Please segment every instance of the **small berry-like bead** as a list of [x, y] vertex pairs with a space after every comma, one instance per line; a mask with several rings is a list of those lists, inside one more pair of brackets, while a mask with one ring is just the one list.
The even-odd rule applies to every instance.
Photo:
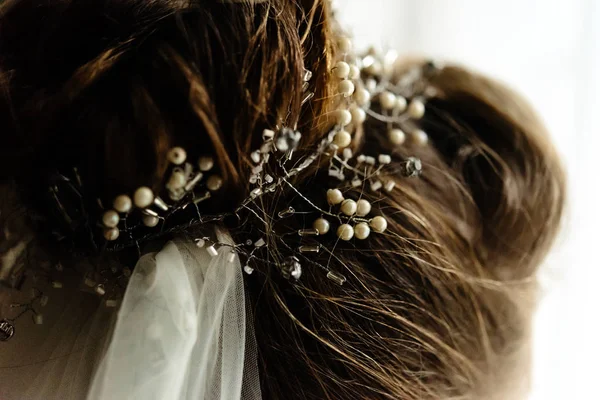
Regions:
[[352, 121], [356, 124], [363, 124], [366, 119], [366, 112], [361, 108], [355, 105], [351, 105], [350, 111], [352, 115]]
[[184, 163], [187, 157], [186, 151], [183, 148], [179, 147], [173, 147], [168, 153], [168, 157], [167, 155], [169, 162], [170, 162], [176, 165], [180, 165]]
[[337, 231], [337, 235], [341, 240], [348, 241], [352, 239], [354, 235], [354, 230], [352, 226], [348, 224], [343, 224], [338, 227]]
[[417, 145], [422, 146], [426, 145], [428, 142], [428, 135], [422, 130], [418, 129], [412, 132], [412, 139]]
[[354, 98], [356, 102], [359, 106], [364, 106], [368, 104], [370, 100], [371, 96], [370, 92], [366, 89], [362, 88], [355, 91]]
[[410, 103], [408, 107], [408, 113], [410, 117], [416, 119], [420, 119], [424, 116], [425, 112], [425, 106], [423, 102], [419, 100], [415, 99], [410, 102]]
[[351, 65], [350, 68], [349, 75], [349, 79], [356, 80], [360, 78], [360, 69], [355, 65]]
[[355, 89], [354, 83], [350, 80], [343, 80], [339, 83], [338, 88], [338, 90], [340, 94], [341, 94], [345, 97], [349, 97], [350, 96], [354, 93]]
[[355, 214], [357, 210], [357, 204], [354, 200], [350, 199], [347, 199], [342, 202], [341, 207], [341, 212], [348, 216], [351, 216]]
[[348, 147], [351, 143], [352, 142], [352, 138], [350, 134], [346, 131], [340, 131], [335, 134], [333, 142], [336, 145], [340, 148], [344, 148]]
[[115, 198], [115, 199], [113, 203], [113, 206], [115, 210], [121, 213], [126, 213], [130, 211], [132, 207], [132, 201], [130, 197], [126, 195], [120, 195]]
[[370, 226], [375, 232], [382, 233], [387, 229], [387, 220], [384, 218], [380, 216], [375, 216], [370, 222]]
[[327, 200], [330, 205], [335, 205], [339, 204], [344, 201], [344, 197], [342, 193], [339, 189], [329, 189], [327, 192]]
[[104, 212], [102, 220], [105, 227], [110, 228], [114, 228], [118, 226], [120, 219], [119, 215], [116, 211], [112, 210], [111, 210]]
[[114, 241], [118, 239], [120, 233], [118, 228], [108, 228], [104, 230], [104, 236], [107, 241]]
[[369, 214], [371, 210], [372, 206], [371, 205], [368, 201], [364, 199], [360, 199], [357, 203], [357, 208], [356, 212], [357, 216], [362, 217], [363, 217]]
[[365, 223], [361, 222], [354, 227], [354, 235], [357, 239], [362, 240], [367, 239], [370, 234], [371, 230], [369, 226]]
[[220, 189], [222, 187], [223, 181], [221, 177], [217, 175], [213, 175], [208, 178], [207, 183], [207, 188], [211, 191], [216, 191]]
[[392, 109], [395, 107], [396, 103], [396, 97], [393, 93], [389, 92], [384, 92], [379, 96], [381, 107], [384, 109]]
[[397, 96], [396, 99], [395, 109], [400, 112], [404, 112], [406, 110], [407, 106], [407, 100], [402, 96]]
[[319, 233], [319, 235], [323, 235], [329, 232], [330, 228], [330, 222], [323, 218], [318, 218], [320, 219], [315, 220], [313, 224], [313, 228], [317, 230]]
[[144, 215], [142, 220], [143, 224], [147, 227], [153, 227], [157, 226], [159, 222], [159, 218], [155, 216], [149, 215]]
[[336, 115], [337, 123], [341, 126], [346, 126], [352, 122], [352, 116], [349, 110], [338, 110]]
[[338, 47], [339, 51], [343, 54], [345, 54], [351, 51], [352, 47], [352, 41], [348, 38], [340, 38], [338, 41]]
[[376, 61], [371, 64], [371, 65], [366, 68], [365, 67], [366, 72], [373, 75], [377, 75], [381, 74], [383, 67], [382, 69], [382, 64], [378, 61]]
[[145, 208], [151, 205], [154, 199], [154, 195], [151, 189], [147, 187], [139, 187], [134, 194], [134, 203], [136, 207], [141, 208]]
[[199, 158], [198, 164], [199, 168], [202, 172], [206, 172], [211, 170], [212, 169], [214, 165], [214, 161], [212, 157], [210, 156], [203, 156]]
[[391, 143], [395, 145], [400, 145], [404, 143], [406, 139], [406, 135], [405, 134], [402, 130], [398, 129], [392, 129], [388, 132], [388, 136]]
[[175, 191], [176, 190], [184, 188], [186, 184], [186, 177], [184, 171], [180, 168], [175, 168], [172, 173], [170, 178], [166, 185], [167, 189]]
[[334, 75], [339, 78], [342, 79], [347, 79], [350, 73], [350, 68], [349, 64], [343, 61], [339, 61], [336, 65], [333, 71]]

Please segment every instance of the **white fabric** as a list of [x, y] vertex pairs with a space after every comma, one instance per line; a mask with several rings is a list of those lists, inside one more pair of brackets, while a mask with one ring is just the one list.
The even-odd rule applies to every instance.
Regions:
[[[256, 359], [256, 350], [253, 332], [246, 326], [246, 309], [243, 279], [238, 256], [231, 262], [229, 249], [223, 246], [215, 257], [210, 256], [207, 250], [196, 247], [193, 242], [169, 242], [160, 252], [143, 256], [136, 267], [129, 283], [108, 350], [95, 376], [87, 400], [136, 400], [192, 400], [252, 400], [261, 398]], [[230, 237], [220, 234], [219, 241], [229, 241]]]

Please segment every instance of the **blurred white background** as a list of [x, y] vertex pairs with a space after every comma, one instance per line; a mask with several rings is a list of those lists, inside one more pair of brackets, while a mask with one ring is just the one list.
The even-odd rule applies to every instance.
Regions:
[[568, 172], [569, 182], [569, 202], [568, 213], [561, 236], [540, 275], [543, 289], [542, 301], [535, 317], [533, 389], [530, 400], [577, 400], [600, 399], [600, 391], [597, 387], [600, 355], [600, 261], [596, 253], [598, 247], [596, 230], [600, 228], [598, 162], [600, 153], [600, 1], [591, 0], [337, 0], [337, 7], [344, 26], [354, 37], [357, 46], [364, 47], [373, 44], [397, 49], [403, 55], [427, 55], [438, 59], [456, 61], [500, 79], [519, 90], [532, 102], [550, 129]]

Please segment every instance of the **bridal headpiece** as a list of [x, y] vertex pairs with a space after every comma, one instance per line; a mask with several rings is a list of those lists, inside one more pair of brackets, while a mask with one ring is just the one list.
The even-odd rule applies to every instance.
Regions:
[[[328, 260], [340, 258], [319, 239], [334, 234], [336, 242], [367, 241], [374, 235], [385, 234], [388, 222], [382, 211], [361, 196], [366, 192], [391, 193], [396, 183], [392, 176], [418, 177], [423, 166], [418, 158], [411, 157], [392, 163], [393, 151], [408, 142], [420, 146], [428, 145], [428, 135], [419, 128], [419, 120], [424, 116], [427, 99], [435, 95], [424, 76], [437, 69], [432, 62], [409, 70], [398, 80], [391, 81], [393, 66], [397, 57], [393, 51], [383, 55], [371, 50], [361, 55], [354, 54], [350, 39], [342, 38], [338, 43], [340, 58], [330, 72], [337, 85], [340, 107], [334, 112], [335, 125], [311, 151], [299, 150], [302, 134], [297, 128], [283, 125], [263, 130], [261, 146], [249, 155], [253, 165], [249, 179], [250, 193], [233, 211], [214, 215], [203, 214], [199, 205], [224, 187], [214, 155], [206, 154], [195, 160], [181, 147], [172, 148], [168, 153], [169, 168], [160, 193], [142, 185], [132, 193], [119, 194], [109, 205], [85, 199], [86, 185], [75, 167], [70, 173], [55, 174], [49, 189], [50, 203], [61, 224], [53, 232], [57, 239], [66, 241], [84, 238], [98, 251], [117, 251], [131, 247], [141, 250], [141, 245], [171, 233], [196, 231], [192, 228], [212, 223], [223, 223], [232, 218], [239, 223], [257, 227], [237, 244], [219, 242], [215, 237], [202, 236], [194, 238], [196, 245], [216, 257], [220, 248], [228, 248], [231, 263], [239, 256], [245, 273], [252, 274], [257, 263], [274, 265], [285, 278], [295, 281], [301, 278], [303, 266], [320, 268], [329, 280], [342, 286], [347, 279], [342, 273], [319, 261], [318, 253], [326, 253]], [[114, 269], [91, 272], [84, 277], [84, 287], [106, 298], [106, 306], [118, 305], [119, 293], [115, 288], [122, 288], [131, 274], [131, 269]], [[388, 125], [387, 146], [390, 154], [358, 154], [352, 151], [354, 136], [370, 117]], [[292, 179], [312, 167], [328, 165], [329, 187], [325, 187], [318, 198], [308, 197], [295, 187]], [[291, 191], [302, 204], [300, 209], [291, 205], [282, 205], [271, 215], [265, 215], [261, 206], [266, 199], [278, 199], [283, 191]], [[42, 323], [41, 315], [37, 310], [48, 296], [36, 294], [30, 303], [14, 305], [24, 311], [20, 315], [32, 312], [36, 323]], [[275, 225], [295, 215], [300, 216], [305, 223], [300, 229], [273, 229]], [[311, 86], [312, 71], [304, 70], [303, 106], [314, 96]], [[7, 340], [15, 332], [12, 322], [3, 320], [0, 324], [0, 340]], [[51, 287], [59, 289], [63, 285], [53, 275], [61, 270], [57, 267], [50, 275]], [[274, 258], [268, 250], [276, 246], [279, 258]], [[346, 194], [349, 189], [362, 194], [357, 197]], [[182, 221], [181, 215], [190, 215], [194, 218]], [[92, 210], [85, 206], [92, 203], [98, 205]], [[78, 231], [74, 235], [72, 226], [78, 226]]]
[[[93, 242], [99, 249], [115, 251], [143, 243], [169, 233], [195, 226], [223, 221], [229, 217], [248, 214], [253, 224], [264, 225], [263, 232], [269, 232], [272, 222], [265, 219], [287, 219], [298, 212], [291, 206], [283, 206], [274, 216], [262, 217], [259, 204], [267, 196], [277, 196], [283, 190], [293, 190], [309, 207], [301, 213], [314, 215], [310, 224], [294, 232], [277, 232], [281, 243], [291, 254], [282, 261], [268, 261], [277, 265], [285, 278], [300, 279], [304, 262], [321, 267], [328, 278], [342, 285], [346, 277], [311, 259], [313, 254], [331, 251], [318, 241], [320, 236], [334, 234], [340, 241], [367, 240], [371, 235], [385, 233], [388, 220], [366, 199], [345, 198], [344, 188], [359, 188], [363, 191], [392, 192], [396, 181], [386, 178], [386, 171], [392, 160], [391, 154], [355, 154], [352, 149], [353, 133], [359, 130], [369, 117], [387, 123], [389, 153], [407, 141], [426, 146], [429, 136], [417, 126], [425, 111], [426, 100], [434, 94], [422, 78], [428, 69], [436, 68], [432, 63], [409, 70], [398, 82], [391, 82], [392, 67], [397, 57], [393, 51], [381, 56], [372, 50], [361, 56], [353, 54], [351, 40], [342, 37], [337, 45], [342, 58], [334, 65], [331, 74], [338, 82], [339, 107], [335, 112], [335, 125], [311, 152], [297, 152], [303, 134], [293, 127], [281, 126], [263, 130], [262, 145], [249, 155], [254, 165], [249, 180], [251, 189], [247, 198], [233, 211], [215, 215], [203, 215], [198, 205], [208, 199], [224, 185], [213, 156], [208, 154], [194, 160], [189, 158], [185, 149], [180, 147], [172, 148], [167, 155], [170, 166], [161, 193], [156, 193], [144, 185], [133, 192], [118, 195], [110, 205], [102, 205], [95, 222], [93, 213], [87, 214], [92, 238], [102, 235]], [[218, 247], [227, 246], [231, 251], [231, 261], [237, 254], [245, 263], [244, 271], [249, 274], [253, 273], [252, 260], [257, 259], [267, 262], [268, 240], [264, 237], [250, 237], [235, 245], [223, 244], [209, 237], [198, 237], [195, 243], [216, 256]], [[321, 198], [309, 198], [293, 186], [292, 178], [325, 159], [329, 160], [328, 174], [334, 183], [323, 191]], [[69, 214], [61, 200], [61, 186], [67, 186], [71, 192], [82, 193], [82, 183], [75, 168], [72, 178], [60, 174], [56, 184], [50, 188], [57, 209], [67, 218]], [[410, 157], [401, 163], [403, 176], [412, 177], [420, 176], [422, 165], [418, 158]], [[315, 95], [310, 89], [312, 71], [303, 70], [304, 94], [302, 105], [306, 103]], [[193, 220], [173, 225], [168, 222], [190, 207], [198, 211]], [[379, 105], [376, 112], [373, 104]]]

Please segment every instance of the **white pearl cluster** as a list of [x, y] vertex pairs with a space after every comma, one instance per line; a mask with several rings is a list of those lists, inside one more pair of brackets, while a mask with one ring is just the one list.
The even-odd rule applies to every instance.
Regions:
[[[414, 98], [408, 104], [406, 98], [385, 90], [379, 96], [379, 102], [383, 110], [386, 110], [396, 115], [404, 114], [409, 119], [415, 121], [419, 120], [425, 115], [425, 105], [422, 99]], [[397, 127], [391, 127], [388, 132], [388, 140], [395, 146], [400, 146], [406, 142], [407, 136], [403, 130]], [[411, 133], [410, 138], [413, 143], [420, 146], [425, 146], [428, 142], [428, 135], [422, 130], [411, 126]]]
[[[428, 144], [427, 134], [417, 127], [417, 122], [424, 117], [426, 111], [425, 102], [426, 98], [436, 94], [432, 87], [416, 88], [415, 82], [419, 82], [422, 77], [422, 67], [419, 66], [410, 71], [395, 85], [390, 85], [390, 79], [394, 69], [394, 64], [397, 58], [397, 53], [389, 52], [383, 57], [377, 55], [375, 50], [371, 49], [367, 55], [360, 60], [362, 71], [369, 77], [364, 80], [364, 87], [357, 88], [354, 92], [354, 98], [357, 104], [362, 107], [368, 104], [372, 97], [379, 103], [383, 114], [379, 115], [379, 119], [389, 124], [388, 135], [390, 143], [394, 146], [401, 146], [409, 139], [411, 143], [421, 146]], [[348, 68], [338, 68], [345, 72]], [[337, 78], [341, 76], [336, 73]]]
[[[112, 209], [105, 211], [102, 217], [102, 223], [104, 227], [104, 238], [108, 241], [116, 241], [120, 235], [119, 225], [122, 219], [126, 219], [134, 207], [141, 210], [142, 215], [141, 220], [146, 227], [152, 228], [158, 225], [161, 219], [159, 213], [150, 207], [154, 206], [161, 212], [168, 212], [170, 207], [148, 187], [142, 186], [135, 190], [132, 197], [126, 194], [121, 194], [114, 199]], [[198, 163], [199, 172], [194, 173], [194, 166], [187, 162], [187, 152], [182, 147], [173, 147], [167, 154], [167, 159], [174, 167], [165, 185], [171, 201], [180, 201], [201, 182], [205, 174], [212, 170], [214, 166], [214, 159], [210, 156], [203, 156], [199, 158]], [[219, 175], [214, 174], [209, 176], [205, 183], [208, 191], [201, 199], [208, 198], [210, 193], [218, 190], [222, 187], [223, 181]]]
[[[383, 233], [387, 228], [387, 222], [385, 218], [380, 216], [376, 216], [370, 219], [365, 219], [372, 210], [372, 206], [370, 202], [364, 199], [360, 199], [356, 201], [352, 199], [346, 199], [340, 189], [329, 189], [326, 194], [328, 204], [332, 207], [339, 206], [340, 214], [337, 216], [346, 219], [346, 222], [341, 224], [336, 231], [338, 238], [344, 241], [348, 241], [355, 237], [360, 240], [366, 240], [372, 231], [379, 233]], [[323, 216], [314, 221], [313, 228], [321, 235], [327, 234], [331, 228], [331, 223]]]
[[[370, 98], [370, 93], [362, 87], [357, 88], [356, 83], [360, 81], [361, 72], [358, 66], [352, 63], [346, 61], [344, 56], [344, 60], [337, 62], [332, 71], [333, 76], [341, 80], [338, 85], [338, 93], [346, 100], [342, 102], [347, 107], [337, 110], [335, 116], [337, 124], [340, 128], [335, 134], [332, 144], [336, 149], [344, 149], [348, 147], [352, 144], [352, 135], [350, 130], [345, 128], [351, 124], [355, 126], [361, 125], [366, 119], [366, 112], [362, 107], [368, 105]], [[342, 54], [346, 55], [352, 50], [352, 44], [349, 39], [344, 37], [338, 40], [338, 48]]]

